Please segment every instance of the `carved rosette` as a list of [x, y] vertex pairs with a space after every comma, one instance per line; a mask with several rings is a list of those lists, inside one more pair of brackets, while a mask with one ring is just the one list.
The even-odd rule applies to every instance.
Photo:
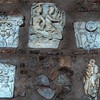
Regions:
[[77, 46], [78, 48], [82, 48], [86, 50], [95, 49], [96, 48], [100, 48], [100, 22], [98, 21], [99, 22], [95, 21], [91, 21], [87, 22], [75, 22], [74, 24], [74, 28], [76, 40]]
[[31, 18], [30, 22], [29, 35], [29, 41], [28, 46], [31, 48], [58, 48], [60, 41], [62, 38], [63, 29], [65, 25], [65, 13], [61, 11], [59, 11], [57, 7], [52, 3], [33, 3], [32, 7], [31, 8]]
[[19, 34], [19, 28], [23, 23], [23, 17], [21, 16], [11, 16], [1, 15], [0, 18], [0, 47], [9, 47], [14, 48], [18, 47], [19, 36], [18, 32]]
[[14, 87], [15, 73], [15, 68], [17, 68], [13, 65], [5, 64], [0, 63], [0, 98], [12, 98], [14, 93]]

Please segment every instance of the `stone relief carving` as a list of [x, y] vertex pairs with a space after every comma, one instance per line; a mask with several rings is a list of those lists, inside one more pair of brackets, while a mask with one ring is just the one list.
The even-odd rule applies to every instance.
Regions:
[[78, 48], [82, 48], [88, 50], [98, 48], [100, 48], [100, 22], [98, 21], [99, 22], [95, 21], [90, 21], [88, 22], [76, 22], [74, 23], [74, 27], [76, 39], [77, 46]]
[[84, 77], [83, 79], [84, 83], [84, 88], [85, 94], [89, 96], [90, 100], [95, 99], [93, 100], [97, 100], [97, 96], [99, 89], [99, 77], [100, 79], [99, 67], [95, 64], [95, 60], [93, 59], [92, 58], [87, 66], [86, 65]]
[[33, 4], [31, 8], [31, 18], [30, 22], [29, 37], [29, 42], [28, 46], [31, 48], [58, 48], [59, 43], [62, 38], [63, 29], [65, 25], [65, 13], [58, 10], [58, 8], [52, 3], [33, 3]]
[[12, 98], [13, 96], [14, 88], [14, 84], [15, 70], [15, 66], [7, 64], [4, 64], [0, 63], [0, 98]]
[[0, 47], [10, 47], [14, 48], [18, 47], [19, 33], [18, 35], [19, 30], [19, 26], [23, 24], [23, 17], [21, 16], [11, 16], [1, 15], [0, 18]]

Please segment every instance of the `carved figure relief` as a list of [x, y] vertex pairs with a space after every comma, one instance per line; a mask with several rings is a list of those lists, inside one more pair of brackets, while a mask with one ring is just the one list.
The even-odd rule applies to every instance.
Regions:
[[88, 22], [76, 22], [74, 23], [74, 27], [76, 39], [77, 46], [78, 48], [82, 48], [88, 50], [98, 48], [100, 48], [100, 22], [94, 21], [90, 21]]
[[15, 66], [7, 64], [4, 64], [0, 63], [0, 98], [12, 98], [13, 96], [14, 88], [14, 84], [15, 70]]
[[33, 3], [31, 10], [31, 18], [30, 22], [29, 37], [29, 42], [28, 46], [31, 48], [58, 48], [59, 43], [62, 38], [63, 29], [65, 25], [65, 13], [58, 10], [58, 8], [52, 3]]
[[84, 77], [83, 79], [84, 83], [84, 90], [86, 95], [89, 95], [87, 96], [91, 99], [89, 100], [95, 99], [93, 100], [97, 100], [97, 96], [99, 89], [99, 77], [100, 79], [99, 67], [95, 64], [95, 60], [93, 59], [92, 58], [87, 66], [86, 65]]
[[0, 47], [10, 47], [14, 48], [18, 47], [19, 33], [18, 35], [19, 30], [19, 26], [23, 24], [23, 17], [21, 16], [11, 16], [1, 15], [0, 18]]

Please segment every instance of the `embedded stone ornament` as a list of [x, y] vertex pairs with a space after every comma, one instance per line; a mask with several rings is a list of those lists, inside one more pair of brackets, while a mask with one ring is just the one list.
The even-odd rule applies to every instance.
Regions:
[[82, 48], [86, 50], [95, 49], [96, 48], [100, 48], [100, 22], [98, 21], [99, 22], [95, 21], [91, 21], [87, 22], [75, 22], [74, 24], [74, 28], [76, 40], [77, 46], [78, 48]]
[[18, 46], [19, 36], [18, 32], [19, 34], [19, 26], [23, 24], [23, 17], [21, 16], [11, 16], [1, 15], [0, 18], [0, 47], [6, 47], [17, 48]]
[[0, 98], [12, 98], [13, 97], [14, 89], [14, 85], [15, 71], [15, 66], [7, 64], [4, 64], [0, 63]]
[[87, 66], [86, 66], [84, 75], [83, 79], [84, 83], [84, 89], [85, 93], [89, 98], [91, 100], [97, 100], [97, 96], [99, 91], [99, 77], [100, 79], [99, 67], [95, 64], [95, 60], [93, 59], [92, 58]]
[[65, 25], [65, 13], [58, 10], [58, 8], [52, 3], [33, 3], [32, 7], [31, 8], [31, 18], [30, 22], [29, 37], [29, 41], [28, 46], [31, 48], [58, 48], [60, 41], [62, 38], [63, 29]]
[[86, 23], [86, 29], [91, 32], [96, 30], [97, 28], [97, 24], [94, 22], [92, 21], [90, 21]]

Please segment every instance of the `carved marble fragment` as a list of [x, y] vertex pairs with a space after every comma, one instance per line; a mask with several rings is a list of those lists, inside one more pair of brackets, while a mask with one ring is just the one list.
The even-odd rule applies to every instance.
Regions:
[[95, 60], [93, 59], [92, 58], [87, 66], [86, 66], [84, 75], [83, 79], [84, 83], [84, 89], [85, 93], [90, 99], [90, 100], [94, 99], [92, 100], [97, 100], [97, 96], [99, 91], [99, 77], [100, 79], [99, 67], [95, 64]]
[[7, 64], [4, 64], [0, 63], [0, 98], [12, 98], [13, 97], [14, 89], [14, 85], [15, 71], [15, 66]]
[[33, 4], [31, 8], [31, 18], [30, 22], [29, 37], [29, 42], [28, 46], [31, 48], [58, 48], [60, 41], [62, 38], [63, 29], [65, 25], [65, 13], [61, 11], [59, 11], [57, 7], [52, 3], [33, 3]]
[[19, 36], [18, 31], [19, 33], [19, 26], [23, 24], [23, 17], [21, 16], [11, 16], [1, 15], [0, 18], [0, 47], [10, 47], [14, 48], [18, 47]]
[[76, 22], [74, 23], [74, 27], [76, 39], [77, 46], [78, 48], [82, 48], [86, 50], [95, 49], [96, 48], [100, 48], [100, 22], [98, 21], [90, 21], [86, 22]]

